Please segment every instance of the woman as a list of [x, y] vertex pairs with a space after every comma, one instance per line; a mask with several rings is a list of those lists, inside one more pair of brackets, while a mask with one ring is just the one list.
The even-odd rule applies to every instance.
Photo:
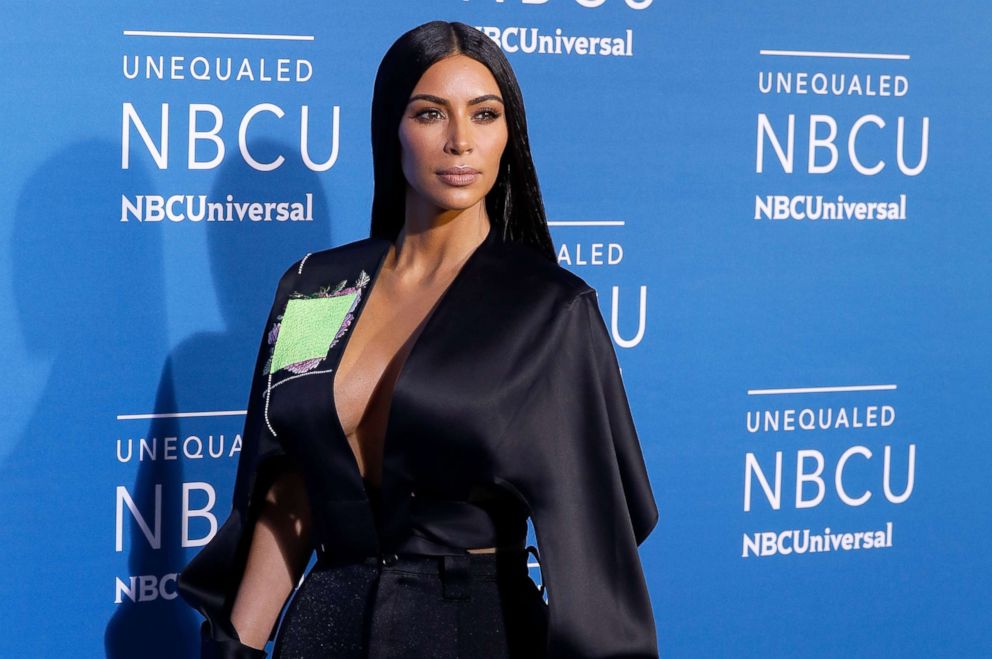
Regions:
[[[532, 163], [520, 90], [506, 58], [484, 34], [464, 24], [434, 21], [405, 33], [387, 52], [377, 74], [371, 111], [375, 185], [370, 238], [304, 256], [283, 274], [265, 327], [250, 393], [231, 516], [179, 576], [179, 593], [203, 614], [203, 657], [265, 657], [265, 642], [275, 638], [275, 657], [657, 657], [652, 610], [636, 548], [656, 524], [657, 512], [613, 349], [592, 287], [557, 264]], [[526, 517], [534, 524], [547, 603], [527, 574]], [[319, 558], [294, 595], [276, 635], [275, 623], [316, 548]]]

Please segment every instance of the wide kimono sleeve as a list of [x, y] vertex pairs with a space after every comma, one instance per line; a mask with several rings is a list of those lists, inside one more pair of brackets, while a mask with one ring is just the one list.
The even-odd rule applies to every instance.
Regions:
[[652, 608], [637, 548], [657, 524], [658, 514], [615, 353], [593, 289], [587, 289], [572, 299], [556, 320], [533, 364], [539, 365], [532, 385], [499, 447], [508, 485], [514, 488], [530, 512], [540, 554], [542, 580], [548, 594], [548, 656], [553, 658], [658, 657], [658, 645]]
[[244, 572], [254, 528], [267, 492], [274, 479], [289, 462], [286, 451], [269, 427], [266, 417], [267, 366], [271, 351], [270, 334], [283, 313], [296, 281], [298, 262], [284, 273], [280, 279], [269, 315], [264, 326], [251, 382], [230, 514], [214, 536], [200, 550], [178, 575], [177, 588], [181, 597], [205, 617], [201, 627], [201, 657], [223, 659], [263, 659], [267, 653], [242, 644], [231, 619], [231, 612]]

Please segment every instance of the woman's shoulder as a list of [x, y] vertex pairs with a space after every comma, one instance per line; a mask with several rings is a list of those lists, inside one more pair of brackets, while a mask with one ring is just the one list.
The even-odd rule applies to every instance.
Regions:
[[359, 271], [365, 271], [367, 275], [371, 275], [383, 250], [387, 247], [389, 241], [367, 237], [339, 245], [303, 254], [283, 271], [282, 282], [291, 279], [298, 281], [306, 281], [315, 277], [320, 278], [338, 276], [358, 275]]
[[[464, 288], [475, 290], [483, 300], [493, 301], [497, 298], [513, 299], [521, 306], [544, 305], [566, 307], [584, 294], [594, 292], [593, 288], [579, 275], [565, 268], [530, 243], [490, 240], [483, 246], [477, 258], [472, 258], [466, 265]], [[322, 250], [303, 254], [286, 269], [281, 280], [284, 284], [292, 286], [326, 285], [330, 281], [358, 279], [373, 275], [381, 256], [390, 243], [385, 239], [366, 237]]]
[[494, 251], [490, 266], [498, 271], [494, 276], [495, 280], [504, 282], [515, 291], [530, 291], [545, 301], [554, 300], [566, 306], [583, 294], [594, 292], [593, 287], [588, 284], [584, 278], [560, 265], [557, 261], [550, 259], [533, 245], [517, 242], [507, 242], [498, 244]]

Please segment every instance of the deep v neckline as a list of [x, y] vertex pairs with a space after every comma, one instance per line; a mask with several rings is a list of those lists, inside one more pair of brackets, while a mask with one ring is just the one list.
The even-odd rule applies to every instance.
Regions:
[[357, 308], [351, 331], [343, 337], [338, 355], [330, 374], [330, 412], [334, 433], [343, 443], [353, 468], [353, 472], [365, 495], [368, 499], [369, 489], [382, 490], [385, 477], [384, 465], [389, 445], [389, 438], [395, 400], [404, 380], [404, 376], [425, 334], [429, 332], [437, 317], [442, 310], [449, 295], [471, 264], [494, 238], [494, 230], [491, 224], [486, 235], [463, 262], [428, 313], [418, 326], [420, 329], [400, 367], [386, 408], [386, 421], [382, 441], [382, 458], [380, 462], [380, 476], [378, 484], [373, 484], [362, 475], [358, 459], [349, 441], [338, 412], [335, 390], [336, 375], [352, 337], [361, 322], [365, 308], [378, 282], [392, 243], [387, 240], [365, 293]]

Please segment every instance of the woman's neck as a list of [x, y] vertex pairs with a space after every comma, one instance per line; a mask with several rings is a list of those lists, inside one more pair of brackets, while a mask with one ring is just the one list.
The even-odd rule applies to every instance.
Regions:
[[473, 207], [462, 211], [446, 211], [439, 215], [421, 214], [408, 210], [404, 225], [400, 231], [394, 244], [392, 257], [384, 266], [407, 279], [427, 282], [446, 275], [459, 267], [484, 240], [490, 230], [490, 223], [483, 202]]

